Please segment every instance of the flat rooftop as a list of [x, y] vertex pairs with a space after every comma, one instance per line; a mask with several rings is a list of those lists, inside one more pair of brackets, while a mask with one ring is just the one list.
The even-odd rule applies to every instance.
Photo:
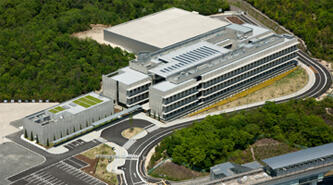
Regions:
[[77, 97], [68, 101], [62, 103], [58, 105], [48, 109], [47, 108], [48, 112], [49, 112], [53, 114], [60, 114], [64, 112], [69, 112], [67, 113], [75, 114], [95, 106], [104, 102], [110, 101], [110, 99], [100, 95], [93, 92], [90, 92], [90, 93]]
[[328, 143], [330, 144], [327, 144], [302, 150], [295, 152], [270, 158], [263, 160], [264, 164], [265, 163], [274, 170], [275, 169], [281, 168], [293, 165], [298, 164], [309, 161], [322, 158], [324, 157], [333, 155], [333, 143]]
[[125, 67], [125, 68], [120, 69], [120, 74], [114, 75], [116, 76], [111, 77], [112, 79], [120, 82], [127, 85], [130, 85], [137, 82], [141, 81], [141, 80], [149, 78], [149, 76], [145, 74], [134, 70], [129, 67]]
[[167, 62], [166, 64], [162, 64], [155, 68], [148, 70], [151, 72], [165, 78], [180, 72], [186, 69], [203, 64], [205, 62], [229, 52], [230, 50], [212, 44], [204, 41], [176, 50], [165, 55], [159, 57], [160, 60]]
[[183, 41], [201, 34], [229, 25], [229, 23], [225, 22], [195, 13], [180, 9], [176, 8], [171, 8], [152, 14], [130, 21], [111, 27], [106, 29], [106, 31], [112, 32], [129, 38], [135, 40], [142, 42], [155, 47], [162, 48], [169, 46], [178, 42]]

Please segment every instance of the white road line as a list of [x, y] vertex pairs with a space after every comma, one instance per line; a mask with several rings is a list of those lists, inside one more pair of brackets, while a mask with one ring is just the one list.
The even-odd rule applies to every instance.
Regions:
[[72, 162], [73, 162], [73, 163], [78, 165], [80, 169], [81, 168], [83, 167], [83, 166], [77, 162], [76, 162], [70, 158], [71, 159], [67, 159]]
[[92, 182], [96, 183], [95, 179], [91, 178], [89, 178], [86, 182], [89, 184], [93, 183]]

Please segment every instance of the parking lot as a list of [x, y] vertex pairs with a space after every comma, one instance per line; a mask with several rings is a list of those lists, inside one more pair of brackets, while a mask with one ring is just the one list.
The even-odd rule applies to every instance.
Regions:
[[65, 160], [61, 161], [27, 176], [13, 183], [13, 185], [19, 185], [23, 184], [34, 185], [71, 185], [75, 184], [86, 185], [105, 185], [107, 184], [98, 179], [80, 170], [80, 168], [85, 167], [87, 164], [75, 158], [72, 157]]
[[70, 150], [72, 150], [76, 148], [77, 147], [84, 145], [86, 142], [81, 139], [78, 139], [70, 143], [65, 145], [64, 147]]

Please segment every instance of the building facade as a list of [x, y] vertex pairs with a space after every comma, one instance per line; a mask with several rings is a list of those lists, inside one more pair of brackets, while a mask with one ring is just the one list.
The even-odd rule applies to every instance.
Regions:
[[112, 100], [108, 98], [95, 93], [91, 92], [60, 104], [56, 106], [50, 108], [33, 114], [28, 116], [23, 119], [23, 126], [25, 134], [28, 138], [38, 140], [41, 144], [45, 145], [65, 136], [85, 128], [89, 126], [94, 122], [106, 117], [114, 113], [114, 105]]
[[103, 94], [115, 100], [116, 104], [123, 105], [127, 107], [148, 102], [152, 114], [163, 120], [171, 120], [189, 113], [245, 90], [253, 86], [294, 68], [298, 65], [297, 59], [298, 43], [297, 39], [289, 35], [278, 35], [267, 29], [248, 24], [239, 25], [235, 24], [226, 24], [216, 29], [176, 43], [153, 52], [140, 53], [136, 59], [130, 62], [129, 66], [118, 71], [118, 72], [103, 76]]

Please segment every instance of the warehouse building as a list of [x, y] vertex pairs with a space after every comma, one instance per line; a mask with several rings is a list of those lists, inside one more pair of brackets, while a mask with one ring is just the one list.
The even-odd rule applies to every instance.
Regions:
[[248, 184], [259, 185], [315, 185], [319, 182], [323, 181], [324, 175], [332, 169], [333, 165], [333, 143], [327, 144], [298, 151], [273, 157], [262, 160], [262, 165], [256, 161], [240, 165], [231, 162], [221, 163], [210, 168], [210, 182], [202, 183], [209, 185], [222, 183], [226, 185]]
[[165, 10], [146, 16], [111, 27], [104, 30], [104, 40], [121, 46], [130, 51], [135, 53], [144, 52], [152, 52], [169, 46], [174, 44], [194, 37], [209, 32], [213, 32], [222, 28], [228, 23], [206, 17], [194, 12], [191, 12], [176, 8], [170, 8]]
[[[295, 152], [282, 155], [270, 158], [264, 160], [262, 161], [266, 164], [266, 168], [270, 175], [275, 176], [281, 176], [292, 173], [304, 170], [305, 169], [311, 168], [330, 163], [333, 163], [333, 143], [327, 144], [302, 150]], [[312, 175], [314, 180], [319, 178], [317, 177], [323, 177], [323, 173], [326, 173], [326, 171], [319, 174]]]
[[[115, 103], [127, 107], [148, 102], [152, 114], [166, 121], [174, 119], [231, 96], [235, 94], [292, 69], [297, 66], [297, 39], [289, 35], [278, 35], [267, 29], [248, 24], [239, 25], [235, 24], [224, 23], [212, 31], [203, 32], [203, 33], [179, 42], [170, 42], [168, 46], [153, 52], [143, 52], [139, 53], [137, 59], [131, 61], [128, 67], [121, 69], [114, 73], [103, 75], [103, 94], [115, 100]], [[206, 19], [212, 19], [207, 16]]]
[[62, 138], [72, 133], [83, 129], [89, 126], [93, 123], [114, 113], [114, 106], [113, 101], [109, 98], [100, 95], [93, 92], [83, 95], [50, 108], [33, 114], [28, 116], [23, 119], [23, 126], [26, 133], [25, 134], [30, 138], [38, 139], [40, 144], [46, 145], [48, 141], [50, 143], [57, 139]]

